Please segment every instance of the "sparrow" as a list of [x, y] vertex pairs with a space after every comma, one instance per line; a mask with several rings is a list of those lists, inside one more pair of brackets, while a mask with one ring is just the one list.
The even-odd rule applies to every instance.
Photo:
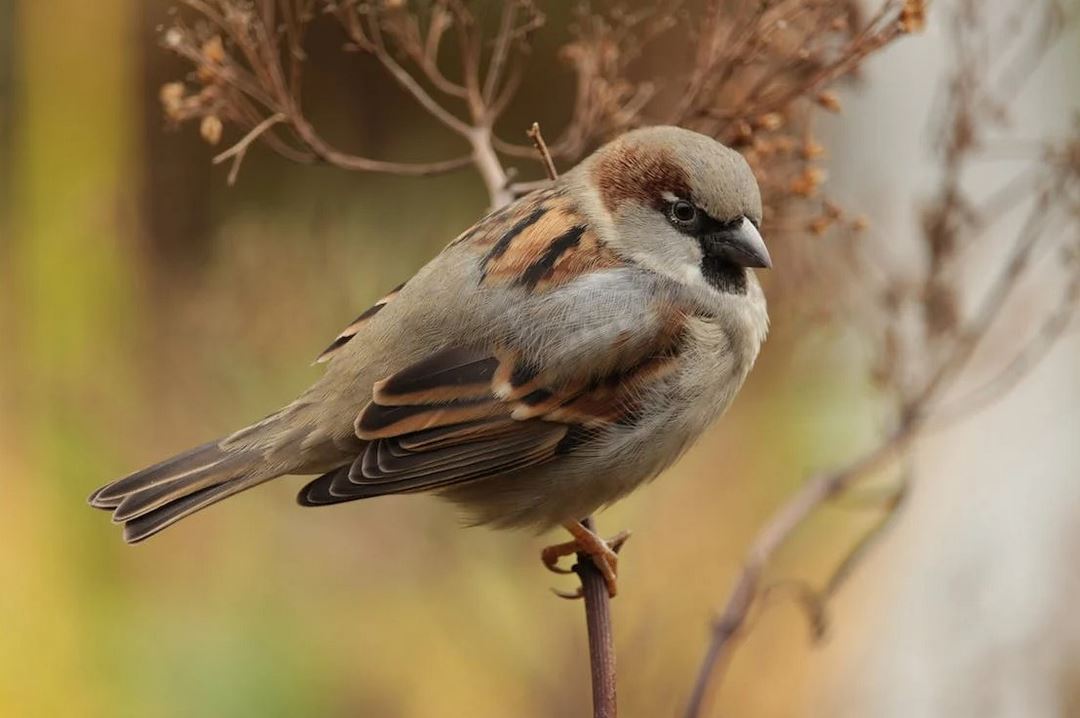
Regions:
[[559, 557], [581, 550], [594, 559], [614, 595], [618, 548], [584, 527], [578, 520], [628, 494], [663, 471], [729, 406], [754, 363], [768, 330], [767, 303], [752, 268], [772, 267], [760, 230], [762, 208], [758, 185], [743, 156], [705, 135], [664, 125], [631, 131], [602, 147], [556, 180], [479, 220], [408, 280], [359, 315], [318, 357], [326, 372], [294, 401], [259, 422], [103, 486], [89, 497], [91, 506], [111, 511], [127, 542], [139, 542], [198, 510], [276, 477], [294, 474], [319, 475], [299, 491], [302, 506], [322, 506], [392, 494], [433, 492], [463, 507], [471, 523], [497, 527], [568, 528], [574, 541], [545, 549], [543, 560], [554, 571]]

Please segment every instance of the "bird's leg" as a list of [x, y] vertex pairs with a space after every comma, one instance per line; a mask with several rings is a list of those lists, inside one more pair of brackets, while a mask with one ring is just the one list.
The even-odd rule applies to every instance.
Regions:
[[609, 596], [614, 597], [617, 592], [618, 551], [630, 535], [629, 531], [623, 531], [607, 541], [588, 529], [579, 522], [574, 521], [563, 524], [573, 537], [572, 541], [546, 547], [542, 550], [541, 557], [546, 567], [553, 572], [567, 574], [574, 571], [559, 567], [558, 562], [561, 557], [579, 553], [587, 554], [603, 576], [607, 585]]

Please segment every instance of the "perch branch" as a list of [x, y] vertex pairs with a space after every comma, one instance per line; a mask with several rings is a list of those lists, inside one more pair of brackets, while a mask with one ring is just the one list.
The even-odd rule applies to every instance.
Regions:
[[[580, 577], [585, 608], [589, 649], [594, 718], [617, 718], [616, 674], [616, 658], [613, 639], [613, 630], [608, 589], [602, 574], [588, 555], [579, 552], [573, 570]], [[596, 532], [595, 523], [591, 516], [581, 521], [589, 531]]]

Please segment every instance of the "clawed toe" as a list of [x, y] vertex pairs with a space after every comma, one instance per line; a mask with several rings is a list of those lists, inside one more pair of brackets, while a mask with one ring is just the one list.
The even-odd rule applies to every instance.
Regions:
[[576, 540], [545, 547], [541, 552], [541, 559], [547, 569], [555, 573], [564, 574], [574, 573], [572, 569], [564, 568], [558, 565], [559, 559], [565, 556], [576, 554], [580, 549]]
[[[577, 553], [588, 555], [603, 577], [610, 597], [616, 597], [617, 590], [618, 552], [630, 536], [630, 531], [623, 531], [606, 541], [578, 522], [564, 524], [568, 531], [574, 536], [574, 540], [544, 548], [541, 553], [542, 562], [551, 571], [562, 574], [574, 573], [573, 569], [565, 569], [558, 564], [560, 558]], [[581, 598], [581, 588], [572, 593], [555, 591], [556, 595], [569, 599]]]

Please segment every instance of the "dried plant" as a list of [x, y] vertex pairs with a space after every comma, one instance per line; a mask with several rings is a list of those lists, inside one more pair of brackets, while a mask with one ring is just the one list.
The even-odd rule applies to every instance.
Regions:
[[[996, 399], [1029, 370], [1068, 325], [1080, 291], [1080, 127], [1069, 141], [1040, 147], [1039, 162], [996, 195], [978, 202], [966, 192], [963, 169], [994, 149], [991, 133], [1004, 127], [1010, 101], [1062, 25], [1062, 15], [1052, 0], [1042, 0], [1042, 28], [998, 81], [978, 50], [992, 40], [999, 51], [1018, 35], [993, 36], [975, 0], [962, 0], [954, 27], [955, 71], [945, 87], [938, 143], [943, 164], [941, 185], [925, 211], [919, 247], [925, 259], [915, 272], [896, 276], [880, 271], [864, 221], [824, 195], [826, 154], [813, 126], [819, 114], [841, 112], [840, 82], [857, 74], [864, 59], [926, 23], [924, 0], [882, 0], [868, 17], [857, 0], [666, 0], [640, 9], [619, 3], [579, 4], [558, 57], [573, 71], [576, 89], [565, 119], [544, 152], [499, 135], [499, 119], [516, 100], [534, 34], [545, 29], [545, 15], [533, 0], [506, 0], [490, 18], [465, 0], [371, 0], [186, 0], [162, 35], [163, 46], [192, 63], [191, 74], [160, 89], [166, 117], [173, 123], [198, 121], [203, 139], [215, 146], [229, 129], [241, 138], [214, 159], [231, 162], [229, 181], [234, 181], [248, 150], [258, 142], [297, 162], [324, 162], [349, 170], [424, 176], [471, 167], [479, 174], [495, 207], [548, 180], [514, 183], [507, 161], [541, 159], [550, 177], [556, 162], [572, 164], [604, 140], [636, 126], [668, 123], [701, 131], [741, 150], [756, 171], [766, 203], [766, 227], [774, 255], [783, 258], [784, 280], [769, 289], [774, 311], [797, 312], [802, 319], [847, 322], [872, 346], [877, 359], [867, 371], [894, 411], [894, 427], [875, 448], [850, 463], [812, 478], [770, 521], [756, 540], [730, 597], [715, 623], [686, 714], [699, 717], [758, 599], [784, 584], [765, 585], [763, 578], [773, 552], [810, 513], [866, 477], [898, 464], [920, 433]], [[305, 115], [302, 100], [306, 32], [315, 21], [336, 21], [350, 50], [367, 54], [431, 117], [465, 143], [462, 155], [418, 164], [353, 155], [329, 144]], [[985, 336], [999, 323], [1002, 307], [1030, 267], [1034, 251], [1061, 250], [1062, 295], [1036, 332], [983, 388], [957, 397], [954, 384]], [[986, 295], [970, 307], [959, 263], [990, 251], [981, 237], [1004, 213], [1027, 202], [1031, 214], [1007, 257], [993, 262], [999, 274]], [[603, 632], [593, 650], [595, 715], [614, 716], [614, 667], [609, 622], [601, 620], [607, 596], [600, 590], [588, 616]], [[873, 535], [857, 545], [820, 590], [801, 585], [796, 592], [821, 627], [828, 600], [871, 544]], [[882, 526], [887, 524], [904, 496], [902, 489], [887, 503]]]
[[[943, 84], [935, 144], [941, 163], [941, 183], [923, 210], [918, 246], [923, 260], [913, 271], [884, 273], [863, 248], [850, 247], [861, 268], [846, 307], [876, 356], [869, 373], [891, 409], [893, 427], [877, 445], [848, 463], [813, 476], [798, 493], [782, 505], [757, 536], [744, 561], [744, 568], [714, 624], [686, 713], [687, 718], [703, 716], [708, 693], [714, 689], [762, 597], [779, 590], [791, 592], [806, 610], [815, 638], [821, 639], [828, 624], [828, 603], [881, 534], [893, 522], [914, 478], [907, 458], [913, 443], [925, 432], [958, 420], [1000, 397], [1033, 368], [1067, 327], [1080, 304], [1080, 117], [1071, 136], [1022, 153], [1031, 163], [986, 198], [972, 196], [968, 170], [994, 157], [1010, 141], [995, 135], [1008, 130], [1011, 101], [1060, 32], [1066, 19], [1055, 2], [1045, 2], [1030, 16], [1038, 26], [1030, 32], [993, 32], [986, 13], [975, 0], [960, 1], [951, 25], [952, 71]], [[881, 519], [845, 556], [819, 587], [789, 580], [765, 583], [764, 576], [772, 555], [812, 513], [858, 484], [890, 470], [897, 476], [897, 488], [881, 505]], [[962, 390], [957, 381], [981, 344], [1000, 324], [1007, 301], [1029, 275], [1036, 252], [1058, 252], [1058, 291], [1037, 329], [1015, 344], [1014, 353], [991, 378], [974, 390]], [[1027, 213], [1003, 257], [985, 237], [1016, 209]], [[961, 266], [988, 266], [994, 278], [972, 305], [964, 306], [973, 282], [960, 271]], [[1013, 73], [986, 63], [985, 48], [990, 45], [996, 57], [1010, 57]]]

